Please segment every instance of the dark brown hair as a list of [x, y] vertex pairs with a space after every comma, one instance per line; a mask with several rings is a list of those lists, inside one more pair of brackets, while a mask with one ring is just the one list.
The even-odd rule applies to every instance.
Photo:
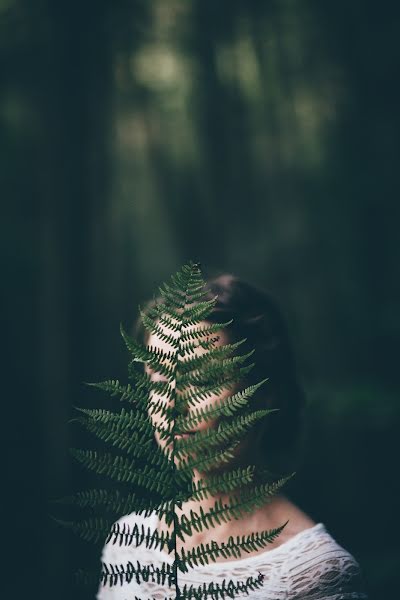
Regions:
[[[253, 441], [250, 446], [251, 462], [267, 467], [272, 473], [281, 473], [293, 468], [295, 455], [302, 429], [302, 418], [305, 401], [303, 392], [297, 380], [295, 362], [286, 324], [280, 310], [272, 297], [264, 291], [230, 274], [224, 274], [207, 281], [206, 286], [209, 300], [217, 296], [216, 305], [206, 321], [217, 323], [233, 319], [233, 323], [224, 330], [229, 342], [247, 339], [237, 350], [241, 355], [252, 349], [256, 350], [251, 358], [255, 365], [242, 384], [250, 385], [268, 377], [267, 382], [261, 387], [251, 401], [251, 408], [267, 407], [280, 409], [255, 425], [251, 437]], [[139, 320], [136, 327], [136, 335], [146, 342], [147, 334]]]
[[254, 349], [254, 353], [250, 360], [256, 364], [246, 378], [245, 384], [249, 385], [268, 377], [268, 381], [261, 387], [256, 398], [257, 406], [280, 409], [275, 413], [270, 415], [257, 425], [254, 433], [255, 447], [252, 456], [275, 472], [290, 468], [294, 465], [295, 453], [300, 439], [305, 401], [304, 393], [298, 382], [293, 352], [286, 324], [281, 312], [272, 296], [264, 291], [232, 275], [225, 274], [208, 281], [207, 287], [211, 297], [218, 295], [216, 306], [207, 320], [215, 322], [233, 319], [233, 323], [225, 330], [231, 342], [246, 338], [246, 342], [239, 349], [241, 354]]

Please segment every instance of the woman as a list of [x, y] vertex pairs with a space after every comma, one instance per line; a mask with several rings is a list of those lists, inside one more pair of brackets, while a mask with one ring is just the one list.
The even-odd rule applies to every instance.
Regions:
[[[367, 598], [362, 589], [359, 566], [353, 557], [334, 541], [322, 523], [316, 523], [283, 494], [278, 494], [264, 505], [235, 519], [196, 533], [183, 541], [177, 538], [177, 551], [187, 551], [201, 543], [205, 544], [213, 540], [220, 544], [229, 538], [277, 528], [287, 523], [278, 537], [264, 548], [243, 555], [238, 559], [218, 557], [217, 561], [179, 575], [181, 585], [198, 587], [211, 582], [222, 584], [223, 580], [244, 580], [262, 575], [263, 587], [250, 593], [250, 597], [275, 600], [300, 598], [314, 600]], [[240, 354], [245, 354], [247, 350], [255, 349], [252, 359], [255, 365], [242, 385], [250, 385], [268, 377], [267, 383], [262, 386], [252, 400], [252, 408], [275, 408], [280, 410], [255, 423], [238, 447], [229, 467], [254, 465], [278, 476], [293, 469], [293, 459], [301, 427], [304, 397], [296, 378], [294, 361], [285, 324], [279, 311], [272, 299], [265, 293], [231, 275], [223, 275], [208, 282], [207, 287], [210, 300], [217, 295], [217, 303], [206, 321], [220, 323], [233, 319], [232, 325], [219, 333], [219, 345], [247, 339], [240, 347]], [[173, 563], [173, 557], [165, 552], [108, 544], [103, 549], [103, 563], [125, 564], [139, 560], [143, 564]], [[160, 599], [166, 596], [174, 596], [173, 590], [153, 582], [142, 582], [139, 586], [134, 580], [128, 584], [100, 588], [97, 600], [115, 600], [139, 597]], [[147, 518], [131, 513], [118, 522], [129, 527], [139, 523], [165, 533], [172, 530], [155, 513]], [[190, 500], [182, 504], [177, 516], [190, 516], [191, 511], [199, 512], [200, 504], [205, 513], [213, 506], [216, 500], [227, 501], [230, 495], [219, 493], [200, 501]], [[166, 341], [139, 328], [138, 332], [147, 345], [167, 352], [171, 349]], [[219, 420], [198, 423], [194, 431], [217, 428]], [[207, 398], [201, 407], [217, 402], [232, 392], [224, 391], [220, 395]], [[160, 416], [152, 415], [153, 423], [158, 429], [164, 425]], [[164, 451], [167, 443], [156, 433], [157, 442]], [[160, 375], [145, 367], [153, 379], [159, 379]], [[195, 472], [195, 479], [205, 479], [205, 473]], [[160, 397], [153, 395], [151, 401], [159, 401]]]

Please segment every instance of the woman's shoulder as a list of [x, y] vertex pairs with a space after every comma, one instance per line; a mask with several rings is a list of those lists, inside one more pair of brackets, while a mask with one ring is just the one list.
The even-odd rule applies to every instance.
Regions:
[[329, 532], [323, 523], [319, 523], [301, 532], [292, 538], [292, 543], [286, 544], [286, 554], [284, 564], [284, 575], [287, 580], [289, 593], [288, 598], [292, 599], [299, 598], [315, 598], [322, 599], [326, 597], [345, 599], [363, 599], [367, 597], [364, 591], [364, 586], [361, 571], [359, 564], [352, 554], [339, 544]]

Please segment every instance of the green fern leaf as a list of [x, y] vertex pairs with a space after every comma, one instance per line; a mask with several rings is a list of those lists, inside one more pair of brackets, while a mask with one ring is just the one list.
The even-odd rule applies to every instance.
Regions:
[[189, 565], [192, 569], [198, 560], [203, 564], [207, 564], [211, 561], [215, 562], [218, 557], [223, 553], [224, 557], [228, 557], [240, 558], [243, 552], [248, 553], [261, 548], [264, 548], [275, 540], [286, 526], [288, 522], [287, 520], [284, 524], [276, 528], [255, 533], [245, 536], [237, 536], [235, 540], [231, 535], [227, 543], [216, 544], [216, 542], [199, 545], [187, 552], [183, 550], [176, 557], [178, 569], [182, 572], [187, 572]]
[[217, 429], [208, 429], [204, 431], [197, 432], [186, 439], [179, 439], [176, 443], [176, 454], [178, 457], [203, 450], [210, 447], [218, 446], [242, 435], [256, 422], [265, 417], [270, 411], [266, 409], [252, 412], [252, 413], [238, 416], [231, 422], [221, 422]]
[[[192, 431], [201, 422], [217, 419], [219, 417], [224, 416], [228, 417], [232, 416], [239, 410], [247, 406], [250, 399], [267, 379], [265, 379], [257, 384], [249, 386], [233, 395], [217, 401], [213, 405], [206, 408], [201, 408], [192, 410], [189, 416], [178, 416], [176, 420], [176, 424], [178, 432]], [[268, 409], [268, 414], [276, 411], [279, 409]]]
[[120, 482], [131, 483], [137, 484], [151, 492], [155, 491], [160, 494], [169, 497], [171, 492], [170, 483], [170, 478], [168, 473], [161, 473], [159, 470], [150, 468], [146, 466], [140, 471], [135, 463], [121, 456], [115, 456], [108, 453], [101, 454], [95, 451], [75, 449], [71, 448], [70, 451], [73, 456], [87, 468], [94, 471], [100, 475], [104, 475]]

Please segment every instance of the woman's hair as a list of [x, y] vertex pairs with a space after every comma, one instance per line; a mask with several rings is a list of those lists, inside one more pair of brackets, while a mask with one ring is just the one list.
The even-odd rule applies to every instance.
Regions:
[[[206, 281], [207, 299], [217, 298], [216, 303], [207, 321], [213, 323], [221, 323], [233, 319], [233, 323], [223, 330], [230, 344], [245, 338], [245, 342], [239, 347], [238, 352], [242, 354], [255, 349], [250, 361], [255, 364], [242, 383], [247, 386], [268, 378], [250, 401], [251, 408], [275, 408], [280, 410], [267, 416], [256, 424], [252, 430], [251, 440], [254, 440], [249, 450], [253, 464], [261, 465], [272, 473], [278, 473], [293, 468], [295, 455], [302, 430], [303, 412], [305, 401], [304, 394], [297, 380], [295, 362], [286, 324], [276, 303], [268, 293], [230, 274], [224, 274]], [[136, 334], [146, 343], [148, 334], [139, 320], [136, 326]]]

